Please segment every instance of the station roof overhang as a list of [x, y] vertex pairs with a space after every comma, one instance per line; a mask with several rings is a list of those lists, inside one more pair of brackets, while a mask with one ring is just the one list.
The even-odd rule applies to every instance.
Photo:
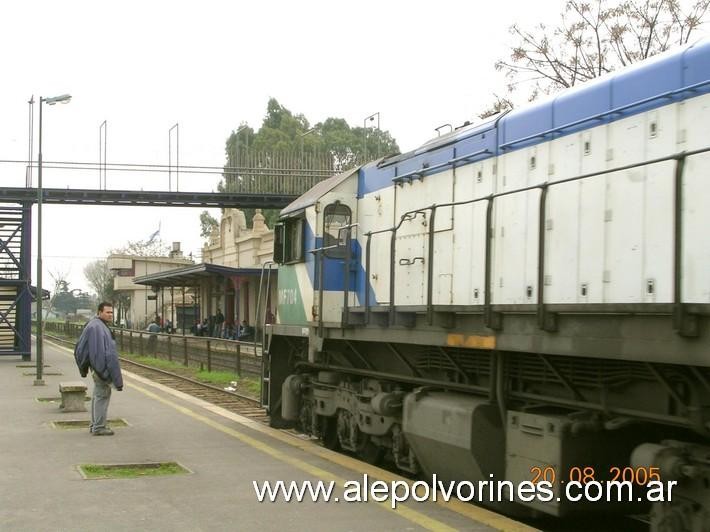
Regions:
[[[196, 286], [202, 281], [212, 277], [259, 277], [262, 272], [262, 268], [235, 268], [219, 265], [207, 263], [203, 263], [197, 265], [173, 269], [134, 278], [133, 282], [140, 285], [144, 285], [161, 288], [168, 287], [179, 287]], [[272, 274], [276, 274], [276, 270], [272, 270]]]

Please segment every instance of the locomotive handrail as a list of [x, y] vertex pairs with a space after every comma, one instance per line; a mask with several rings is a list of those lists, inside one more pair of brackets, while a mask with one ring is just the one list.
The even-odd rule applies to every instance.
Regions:
[[415, 175], [419, 179], [423, 178], [423, 174], [449, 166], [455, 166], [458, 162], [467, 161], [477, 156], [488, 154], [493, 154], [488, 148], [476, 151], [463, 156], [453, 158], [443, 163], [429, 167], [422, 166], [422, 168], [407, 173], [400, 176], [396, 176], [391, 180], [398, 184], [408, 179], [413, 180]]
[[360, 223], [353, 223], [338, 229], [338, 241], [340, 241], [340, 236], [342, 231], [346, 231], [346, 256], [344, 260], [344, 265], [343, 310], [343, 314], [341, 318], [341, 324], [344, 328], [348, 323], [349, 311], [348, 299], [349, 297], [350, 271], [352, 256], [351, 244], [352, 238], [351, 229], [358, 227]]
[[659, 99], [670, 98], [678, 94], [689, 91], [691, 92], [705, 85], [710, 84], [710, 80], [706, 80], [680, 89], [676, 89], [669, 91], [609, 110], [565, 124], [502, 144], [498, 147], [502, 150], [506, 150], [514, 145], [538, 138], [544, 137], [587, 122], [602, 119], [606, 116], [620, 113], [628, 109], [646, 104]]
[[[319, 284], [318, 296], [319, 300], [318, 315], [318, 335], [322, 337], [323, 333], [323, 294], [324, 290], [323, 286], [324, 280], [324, 251], [339, 248], [339, 244], [326, 246], [306, 251], [315, 255], [318, 262], [319, 272], [318, 278]], [[350, 243], [351, 237], [349, 231], [353, 228], [359, 226], [359, 222], [343, 226], [338, 229], [338, 241], [339, 243], [342, 231], [348, 231], [348, 235], [346, 245], [346, 257], [344, 261], [344, 310], [345, 316], [343, 320], [343, 324], [347, 323], [346, 319], [348, 306], [347, 303], [349, 278], [348, 280], [349, 263], [351, 259], [350, 251]]]
[[[255, 322], [256, 328], [254, 336], [254, 348], [256, 352], [260, 329], [262, 333], [261, 337], [262, 351], [263, 353], [264, 345], [263, 336], [265, 329], [266, 321], [267, 303], [270, 298], [270, 288], [271, 272], [275, 263], [274, 261], [267, 261], [262, 264], [259, 282], [259, 288], [257, 296], [256, 313], [255, 311], [256, 320]], [[264, 272], [268, 270], [266, 281], [266, 293], [265, 293], [263, 309], [262, 308], [262, 291], [264, 283]], [[263, 323], [260, 323], [259, 311], [263, 311]]]
[[[486, 288], [484, 296], [484, 314], [487, 327], [493, 324], [492, 305], [490, 298], [490, 254], [491, 222], [493, 202], [498, 198], [539, 189], [543, 191], [552, 186], [568, 183], [602, 175], [670, 161], [684, 161], [687, 157], [710, 152], [710, 147], [693, 150], [677, 152], [670, 155], [650, 160], [584, 174], [550, 182], [545, 182], [508, 191], [499, 192], [478, 198], [432, 205], [407, 211], [401, 215], [399, 223], [392, 227], [364, 233], [367, 238], [366, 249], [366, 284], [370, 279], [370, 267], [371, 239], [374, 235], [392, 232], [390, 251], [390, 320], [394, 320], [395, 310], [394, 293], [396, 232], [411, 215], [431, 211], [433, 216], [436, 209], [440, 207], [456, 207], [485, 201], [489, 202], [487, 212], [486, 265]], [[675, 258], [674, 304], [676, 308], [676, 328], [680, 328], [683, 317], [683, 309], [680, 297], [681, 238], [682, 234], [680, 227], [680, 182], [682, 178], [682, 164], [676, 172], [676, 204], [674, 217], [676, 241]], [[427, 265], [427, 276], [430, 281], [433, 273], [433, 224], [430, 217], [430, 259]], [[428, 286], [427, 306], [430, 322], [433, 315], [432, 287]], [[542, 287], [538, 286], [538, 312], [540, 316], [540, 323], [543, 323], [544, 305], [541, 300]], [[365, 286], [366, 323], [369, 323], [369, 290]], [[544, 206], [546, 192], [541, 199], [541, 210]], [[538, 244], [544, 246], [544, 241]]]

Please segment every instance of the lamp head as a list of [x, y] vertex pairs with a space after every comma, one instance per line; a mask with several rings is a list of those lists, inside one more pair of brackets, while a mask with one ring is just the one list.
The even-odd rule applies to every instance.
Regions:
[[57, 103], [65, 103], [63, 104], [69, 103], [72, 97], [70, 94], [63, 94], [58, 96], [46, 98], [42, 98], [43, 102], [49, 105], [54, 105]]

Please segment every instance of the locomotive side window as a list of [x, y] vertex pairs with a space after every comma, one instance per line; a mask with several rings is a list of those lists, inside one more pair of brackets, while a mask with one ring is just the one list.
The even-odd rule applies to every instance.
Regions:
[[325, 251], [326, 256], [332, 258], [345, 258], [346, 254], [347, 230], [340, 229], [351, 224], [351, 210], [346, 205], [336, 202], [325, 207], [324, 212], [323, 247], [338, 246], [337, 248], [330, 249]]
[[277, 223], [274, 227], [274, 248], [273, 255], [274, 261], [278, 264], [284, 264], [284, 223]]
[[298, 218], [288, 219], [284, 222], [282, 232], [283, 243], [282, 246], [283, 251], [282, 258], [283, 263], [304, 262], [304, 238], [305, 218], [299, 216]]

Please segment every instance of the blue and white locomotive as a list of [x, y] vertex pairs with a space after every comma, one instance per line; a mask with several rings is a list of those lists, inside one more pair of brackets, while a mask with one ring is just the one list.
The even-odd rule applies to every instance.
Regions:
[[[282, 211], [276, 235], [275, 260], [279, 265], [277, 323], [268, 328], [268, 376], [265, 396], [274, 424], [297, 422], [303, 431], [319, 436], [327, 446], [354, 452], [370, 462], [385, 458], [403, 471], [459, 481], [502, 479], [518, 482], [532, 480], [533, 470], [551, 468], [556, 491], [584, 467], [593, 468], [597, 480], [613, 480], [614, 471], [658, 471], [663, 481], [677, 481], [675, 502], [653, 507], [654, 526], [675, 522], [707, 526], [710, 521], [710, 271], [710, 42], [706, 39], [532, 104], [435, 138], [412, 152], [385, 158], [323, 181]], [[610, 510], [606, 505], [571, 504], [563, 499], [543, 503], [518, 501], [506, 509], [558, 515]], [[632, 505], [620, 505], [619, 511], [639, 511]]]

